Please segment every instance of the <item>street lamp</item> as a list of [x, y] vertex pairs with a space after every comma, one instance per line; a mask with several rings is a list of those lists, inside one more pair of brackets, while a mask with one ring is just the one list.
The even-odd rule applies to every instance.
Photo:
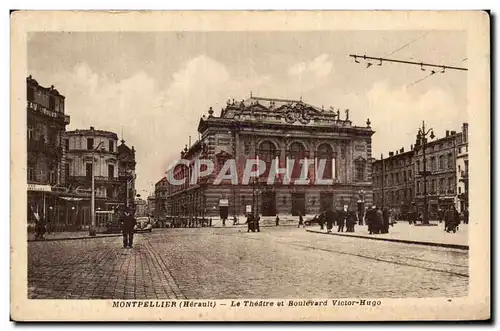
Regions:
[[383, 155], [381, 152], [381, 160], [382, 164], [381, 165], [382, 169], [381, 174], [382, 172], [381, 189], [381, 201], [382, 207], [381, 205], [382, 210], [384, 209], [385, 195], [384, 191], [385, 179], [385, 168]]
[[[91, 187], [91, 225], [89, 229], [89, 236], [96, 236], [96, 229], [95, 208], [95, 164], [94, 153], [100, 148], [103, 143], [103, 141], [101, 141], [97, 146], [97, 147], [92, 149], [92, 166]], [[95, 138], [95, 133], [94, 135], [94, 140]]]
[[420, 173], [423, 175], [424, 193], [424, 207], [423, 224], [429, 224], [428, 213], [427, 185], [427, 176], [431, 172], [427, 172], [426, 161], [426, 138], [428, 134], [431, 139], [435, 138], [432, 127], [426, 131], [424, 120], [422, 126], [419, 130], [417, 136], [417, 141], [421, 141], [423, 152], [423, 172]]

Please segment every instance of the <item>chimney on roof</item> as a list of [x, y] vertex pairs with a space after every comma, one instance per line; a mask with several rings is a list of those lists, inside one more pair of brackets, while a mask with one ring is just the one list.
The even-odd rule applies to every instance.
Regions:
[[467, 143], [468, 139], [468, 123], [463, 123], [462, 128], [462, 141], [465, 143]]
[[414, 147], [412, 143], [410, 148], [411, 148], [412, 151], [414, 148]]
[[390, 157], [394, 156], [394, 152], [390, 151], [392, 152], [389, 152], [389, 157]]
[[444, 136], [449, 137], [450, 131], [448, 130], [446, 130], [446, 135]]
[[399, 153], [398, 149], [397, 151], [396, 149], [396, 155], [400, 154]]
[[456, 133], [456, 131], [452, 131], [451, 130], [450, 135], [455, 135]]
[[90, 126], [90, 130], [94, 130], [94, 127], [92, 126]]
[[404, 148], [403, 146], [400, 150], [400, 153], [404, 153]]

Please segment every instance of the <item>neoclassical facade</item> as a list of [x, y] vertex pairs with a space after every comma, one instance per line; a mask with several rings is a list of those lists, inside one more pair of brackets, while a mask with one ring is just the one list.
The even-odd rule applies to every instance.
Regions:
[[[354, 210], [372, 202], [371, 163], [371, 137], [374, 133], [368, 121], [364, 127], [354, 126], [349, 118], [349, 110], [345, 110], [341, 117], [340, 111], [327, 111], [300, 101], [254, 97], [239, 102], [228, 101], [226, 107], [222, 109], [219, 116], [215, 116], [212, 108], [200, 120], [198, 127], [200, 139], [191, 146], [186, 146], [181, 153], [181, 158], [189, 161], [191, 166], [177, 165], [172, 171], [175, 178], [183, 179], [192, 175], [197, 159], [210, 159], [215, 166], [214, 172], [193, 182], [187, 180], [181, 185], [174, 185], [167, 180], [165, 185], [157, 185], [156, 195], [165, 197], [166, 215], [205, 216], [218, 216], [220, 206], [228, 206], [230, 216], [244, 214], [251, 209], [263, 216], [314, 214], [327, 207], [342, 208], [345, 204]], [[266, 167], [260, 176], [246, 183], [242, 180], [244, 167], [249, 159], [264, 161]], [[218, 183], [215, 179], [227, 160], [234, 160], [238, 174], [237, 186], [227, 179]], [[321, 162], [323, 166], [322, 179], [331, 182], [327, 184], [316, 182]], [[288, 179], [282, 174], [276, 174], [276, 169], [286, 169], [290, 175]], [[307, 170], [299, 160], [308, 164]], [[270, 177], [274, 179], [273, 183], [268, 182]], [[298, 179], [305, 180], [298, 185]]]

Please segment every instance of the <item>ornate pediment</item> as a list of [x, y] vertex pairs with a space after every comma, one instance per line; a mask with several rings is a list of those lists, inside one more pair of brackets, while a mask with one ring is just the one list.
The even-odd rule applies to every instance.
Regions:
[[298, 103], [294, 105], [287, 105], [281, 106], [278, 110], [284, 112], [285, 120], [287, 123], [292, 124], [298, 121], [302, 124], [309, 124], [314, 117], [317, 113], [315, 109], [307, 106], [301, 103]]

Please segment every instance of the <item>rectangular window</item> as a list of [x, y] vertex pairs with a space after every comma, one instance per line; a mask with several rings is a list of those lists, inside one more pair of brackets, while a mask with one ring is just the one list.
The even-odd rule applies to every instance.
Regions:
[[55, 109], [55, 100], [54, 96], [50, 96], [49, 99], [49, 110], [50, 110], [54, 111]]
[[32, 125], [28, 125], [27, 133], [27, 137], [29, 141], [30, 140], [34, 139], [34, 129]]
[[92, 163], [86, 163], [86, 177], [89, 179], [91, 179], [92, 175]]
[[34, 181], [36, 180], [35, 176], [35, 172], [33, 168], [32, 167], [28, 167], [27, 171], [28, 181]]
[[453, 177], [449, 177], [451, 178], [448, 178], [448, 186], [451, 194], [452, 193], [454, 192]]
[[116, 177], [114, 175], [114, 165], [110, 165], [112, 164], [108, 165], [108, 178], [112, 179], [112, 178]]
[[67, 181], [70, 175], [70, 165], [71, 164], [67, 163], [66, 162], [64, 171], [65, 173], [65, 178]]
[[356, 165], [356, 181], [364, 181], [365, 179], [365, 164], [362, 162], [358, 162]]
[[94, 147], [93, 148], [94, 144], [94, 139], [92, 138], [87, 138], [87, 150], [92, 150]]
[[452, 156], [452, 153], [449, 153], [448, 156], [448, 169], [452, 169], [454, 164]]
[[69, 139], [64, 139], [64, 146], [66, 151], [70, 150], [69, 149]]
[[109, 140], [109, 152], [114, 152], [114, 142], [113, 140]]
[[440, 155], [439, 158], [439, 168], [440, 170], [444, 170], [445, 169], [444, 160], [444, 155]]
[[458, 187], [458, 194], [461, 194], [461, 187]]

